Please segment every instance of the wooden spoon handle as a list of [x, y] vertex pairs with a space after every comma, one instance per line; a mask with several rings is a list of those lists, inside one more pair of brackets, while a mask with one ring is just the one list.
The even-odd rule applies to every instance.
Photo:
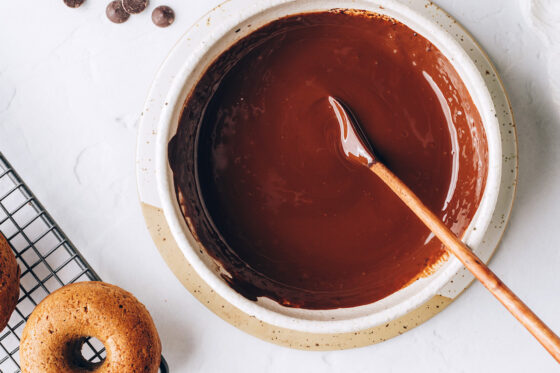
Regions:
[[446, 247], [448, 251], [457, 257], [463, 264], [526, 328], [544, 347], [560, 364], [560, 338], [526, 305], [478, 258], [444, 223], [426, 207], [418, 197], [397, 177], [386, 167], [380, 161], [370, 166], [370, 170], [380, 177], [420, 219]]

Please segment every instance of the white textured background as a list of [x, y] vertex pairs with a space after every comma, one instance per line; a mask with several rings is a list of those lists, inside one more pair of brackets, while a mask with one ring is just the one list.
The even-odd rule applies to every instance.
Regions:
[[[79, 9], [67, 9], [60, 0], [41, 1], [1, 0], [0, 5], [0, 148], [103, 279], [132, 291], [151, 310], [163, 341], [164, 353], [174, 372], [503, 372], [550, 372], [559, 370], [553, 360], [479, 284], [475, 284], [445, 311], [416, 329], [382, 344], [344, 352], [302, 352], [274, 346], [242, 333], [207, 311], [178, 283], [159, 256], [145, 228], [137, 199], [134, 169], [135, 144], [139, 115], [152, 78], [171, 47], [188, 26], [220, 1], [167, 0], [177, 13], [176, 23], [166, 30], [152, 26], [149, 11], [133, 17], [125, 24], [113, 25], [104, 18], [105, 1], [89, 0]], [[558, 237], [560, 218], [560, 0], [438, 0], [440, 5], [470, 30], [493, 59], [503, 79], [516, 114], [520, 147], [520, 175], [518, 195], [512, 219], [501, 246], [490, 265], [554, 329], [560, 332], [560, 243]], [[152, 0], [151, 11], [161, 0]]]

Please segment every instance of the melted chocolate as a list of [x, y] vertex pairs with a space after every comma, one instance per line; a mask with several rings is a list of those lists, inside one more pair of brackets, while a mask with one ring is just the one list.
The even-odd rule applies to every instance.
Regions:
[[178, 198], [189, 228], [207, 253], [230, 274], [223, 277], [239, 292], [252, 300], [264, 295], [287, 306], [315, 309], [326, 309], [364, 305], [387, 296], [434, 269], [447, 256], [441, 244], [376, 176], [361, 165], [349, 161], [342, 152], [340, 129], [328, 96], [338, 97], [352, 108], [379, 158], [417, 194], [455, 233], [462, 236], [478, 206], [485, 186], [487, 170], [487, 144], [480, 116], [464, 85], [449, 61], [427, 40], [396, 20], [364, 12], [333, 11], [292, 16], [268, 24], [236, 43], [211, 64], [187, 99], [176, 136], [169, 145], [169, 158], [174, 174]]

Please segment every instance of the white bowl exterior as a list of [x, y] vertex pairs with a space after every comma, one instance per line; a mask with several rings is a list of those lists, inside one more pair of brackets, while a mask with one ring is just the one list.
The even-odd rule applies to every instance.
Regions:
[[[482, 118], [488, 145], [488, 175], [485, 190], [479, 207], [464, 236], [465, 242], [476, 251], [492, 217], [499, 191], [502, 153], [499, 126], [491, 96], [478, 70], [460, 45], [440, 27], [399, 2], [391, 0], [230, 0], [212, 11], [210, 18], [213, 23], [207, 33], [173, 80], [159, 121], [156, 148], [156, 170], [157, 186], [164, 213], [173, 235], [185, 257], [205, 282], [230, 303], [244, 312], [265, 322], [281, 327], [310, 333], [338, 333], [358, 331], [393, 320], [416, 308], [436, 294], [463, 265], [452, 256], [433, 274], [417, 281], [389, 296], [370, 305], [332, 310], [309, 310], [288, 308], [266, 298], [261, 298], [256, 302], [250, 301], [232, 289], [218, 274], [214, 266], [201, 257], [188, 238], [190, 234], [176, 199], [172, 172], [168, 165], [167, 150], [168, 142], [176, 132], [183, 105], [189, 93], [211, 62], [236, 41], [256, 29], [276, 19], [287, 15], [338, 8], [362, 9], [390, 16], [405, 24], [428, 39], [447, 57], [463, 80]], [[238, 28], [243, 31], [235, 33]]]

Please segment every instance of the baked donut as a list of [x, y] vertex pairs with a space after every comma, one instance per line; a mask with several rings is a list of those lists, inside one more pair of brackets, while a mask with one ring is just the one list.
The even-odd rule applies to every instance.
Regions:
[[14, 254], [10, 246], [2, 234], [0, 234], [0, 331], [2, 331], [6, 326], [17, 304], [19, 296], [19, 287], [20, 269], [18, 265]]
[[[20, 362], [22, 373], [68, 373], [93, 371], [99, 373], [122, 373], [137, 372], [154, 373], [158, 372], [161, 356], [161, 343], [153, 321], [146, 308], [130, 293], [116, 286], [100, 282], [83, 282], [65, 286], [50, 294], [38, 305], [29, 318], [23, 332], [20, 345]], [[88, 337], [95, 337], [105, 346], [107, 354], [104, 361], [97, 363], [90, 363], [82, 356], [81, 349]]]

